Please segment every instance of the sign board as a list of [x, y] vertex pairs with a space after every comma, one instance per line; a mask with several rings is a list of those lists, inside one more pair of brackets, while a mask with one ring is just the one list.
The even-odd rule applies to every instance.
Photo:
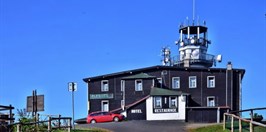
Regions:
[[[36, 97], [36, 101], [33, 102], [33, 96], [28, 96], [27, 99], [27, 112], [34, 112], [34, 109], [38, 111], [44, 111], [44, 95], [36, 95], [38, 96], [34, 96]], [[34, 108], [34, 104], [36, 104], [36, 106], [35, 106], [36, 108]]]
[[71, 91], [77, 91], [77, 83], [73, 82], [69, 82], [71, 83], [68, 83], [68, 90]]
[[178, 113], [177, 108], [165, 108], [167, 109], [159, 108], [161, 109], [156, 108], [155, 110], [154, 108], [154, 113], [177, 113], [177, 111]]
[[90, 99], [112, 99], [113, 97], [113, 93], [110, 93], [106, 94], [90, 94]]

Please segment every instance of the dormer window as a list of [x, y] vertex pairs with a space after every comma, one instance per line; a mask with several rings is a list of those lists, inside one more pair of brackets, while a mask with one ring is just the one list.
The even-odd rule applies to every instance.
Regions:
[[142, 91], [143, 89], [142, 80], [140, 79], [136, 80], [135, 81], [135, 91]]
[[108, 80], [102, 80], [101, 83], [101, 91], [109, 91], [109, 85]]

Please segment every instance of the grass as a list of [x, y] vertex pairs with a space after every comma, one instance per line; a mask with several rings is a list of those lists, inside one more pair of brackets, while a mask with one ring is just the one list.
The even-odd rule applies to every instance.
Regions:
[[190, 129], [187, 131], [192, 132], [231, 132], [228, 130], [223, 131], [223, 126], [221, 125], [210, 125], [212, 126], [208, 126], [194, 129]]
[[[199, 128], [194, 129], [190, 129], [187, 131], [192, 132], [230, 132], [230, 126], [228, 123], [226, 126], [226, 130], [223, 130], [223, 125], [221, 124], [217, 125], [213, 125]], [[255, 126], [254, 128], [254, 132], [266, 132], [266, 128], [258, 126]], [[242, 127], [242, 132], [249, 132], [249, 125], [247, 124], [242, 124], [243, 128]], [[237, 123], [234, 123], [234, 131], [239, 131], [238, 125], [238, 121]]]

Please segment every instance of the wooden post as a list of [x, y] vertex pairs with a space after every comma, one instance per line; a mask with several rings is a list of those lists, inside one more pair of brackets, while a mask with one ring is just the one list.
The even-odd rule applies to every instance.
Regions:
[[242, 127], [241, 118], [239, 118], [239, 132], [242, 132]]
[[68, 121], [68, 132], [71, 132], [71, 118], [69, 118]]
[[9, 124], [13, 123], [12, 117], [13, 119], [12, 110], [12, 105], [10, 103], [9, 108], [9, 118], [12, 120], [9, 120]]
[[39, 113], [37, 113], [36, 118], [37, 127], [37, 131], [39, 131]]
[[21, 125], [19, 124], [17, 124], [17, 132], [21, 132]]
[[253, 132], [253, 125], [251, 120], [250, 123], [250, 132]]
[[226, 123], [225, 125], [226, 121], [226, 116], [224, 112], [223, 119], [223, 130], [225, 130], [226, 126], [225, 127]]
[[59, 129], [61, 129], [61, 115], [59, 115], [59, 117], [58, 122], [59, 120], [58, 125]]
[[50, 115], [48, 118], [48, 132], [51, 132], [52, 130], [51, 124], [52, 122]]
[[252, 125], [253, 119], [253, 110], [251, 110], [250, 115], [251, 119], [250, 124], [250, 132], [253, 132], [254, 128], [253, 130], [253, 123]]
[[231, 117], [231, 132], [234, 132], [234, 118], [232, 114]]

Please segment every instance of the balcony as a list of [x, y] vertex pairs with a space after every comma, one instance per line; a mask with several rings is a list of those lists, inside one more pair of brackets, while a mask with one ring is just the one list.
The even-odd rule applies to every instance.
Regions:
[[174, 56], [172, 59], [172, 64], [175, 65], [180, 65], [182, 66], [185, 62], [189, 62], [190, 65], [196, 64], [194, 65], [200, 65], [210, 67], [215, 63], [215, 56], [210, 54], [201, 54], [195, 57], [196, 56], [182, 56], [182, 58], [178, 55], [179, 56]]

